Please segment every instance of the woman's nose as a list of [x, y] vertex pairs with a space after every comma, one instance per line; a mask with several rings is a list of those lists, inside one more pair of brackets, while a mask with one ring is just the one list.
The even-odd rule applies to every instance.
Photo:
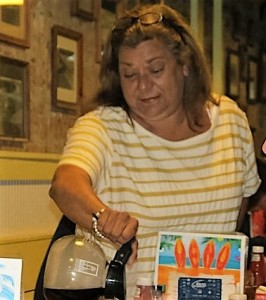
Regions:
[[138, 81], [138, 86], [140, 90], [147, 90], [151, 88], [152, 84], [152, 82], [147, 74], [140, 74], [139, 77]]

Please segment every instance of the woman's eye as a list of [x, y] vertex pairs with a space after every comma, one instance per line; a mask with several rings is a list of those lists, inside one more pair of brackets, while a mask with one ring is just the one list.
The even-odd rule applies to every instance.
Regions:
[[132, 78], [137, 75], [135, 74], [137, 73], [128, 73], [124, 74], [124, 77], [127, 78]]
[[157, 74], [155, 73], [159, 73], [163, 71], [164, 67], [156, 67], [158, 68], [153, 68], [152, 67], [151, 72]]

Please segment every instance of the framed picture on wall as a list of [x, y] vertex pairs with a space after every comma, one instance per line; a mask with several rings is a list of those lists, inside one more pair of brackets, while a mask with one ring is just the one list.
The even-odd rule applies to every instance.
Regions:
[[99, 0], [71, 0], [71, 13], [73, 16], [77, 16], [86, 20], [91, 21], [96, 20], [95, 10], [96, 2]]
[[231, 12], [231, 18], [232, 22], [231, 26], [232, 30], [232, 36], [233, 40], [238, 42], [242, 41], [243, 42], [245, 40], [247, 32], [245, 31], [247, 30], [246, 26], [246, 22], [247, 22], [242, 12], [239, 8], [233, 7], [232, 11]]
[[29, 1], [25, 1], [25, 4], [21, 5], [6, 5], [0, 6], [0, 40], [11, 43], [21, 46], [25, 47], [29, 47]]
[[240, 59], [240, 81], [246, 83], [248, 74], [248, 50], [247, 46], [243, 45], [239, 45], [238, 51]]
[[111, 29], [116, 19], [116, 9], [117, 1], [112, 1], [98, 0], [97, 2], [97, 6], [96, 10], [99, 16], [97, 21], [96, 24], [95, 39], [96, 37], [96, 63], [100, 63], [102, 58], [103, 50], [103, 45], [107, 37], [107, 35]]
[[[123, 1], [125, 2], [124, 9], [129, 10], [133, 8], [138, 5], [143, 4], [141, 5], [150, 4], [164, 4], [164, 1], [166, 0], [126, 0], [128, 1]], [[170, 0], [168, 1], [172, 3], [168, 3], [173, 5], [172, 0]]]
[[29, 137], [29, 120], [28, 122], [29, 114], [29, 66], [27, 62], [22, 61], [2, 56], [0, 56], [0, 141], [27, 141]]
[[248, 102], [251, 103], [256, 103], [258, 98], [258, 63], [256, 58], [251, 56], [250, 55], [248, 62], [248, 69], [247, 88]]
[[226, 73], [226, 94], [230, 97], [235, 100], [237, 100], [239, 96], [239, 91], [240, 71], [240, 62], [239, 55], [238, 51], [233, 50], [229, 49], [227, 52]]
[[78, 107], [78, 103], [82, 93], [82, 35], [78, 32], [56, 25], [52, 29], [52, 103], [54, 108], [63, 110], [66, 112], [76, 111]]
[[126, 0], [128, 1], [124, 1], [126, 2], [125, 9], [128, 9], [129, 10], [133, 8], [138, 5], [140, 5], [141, 1], [139, 0]]

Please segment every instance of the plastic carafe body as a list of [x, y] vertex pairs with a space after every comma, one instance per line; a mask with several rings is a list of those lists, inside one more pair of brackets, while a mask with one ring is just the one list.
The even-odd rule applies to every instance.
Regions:
[[104, 252], [96, 241], [92, 238], [91, 240], [80, 236], [70, 235], [61, 238], [54, 242], [50, 250], [48, 257], [44, 275], [44, 295], [46, 300], [62, 300], [83, 299], [98, 300], [104, 294], [104, 290], [106, 274], [106, 258]]

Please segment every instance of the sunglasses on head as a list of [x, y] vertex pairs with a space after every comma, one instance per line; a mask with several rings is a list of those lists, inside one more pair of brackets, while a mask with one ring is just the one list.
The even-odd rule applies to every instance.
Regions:
[[124, 17], [121, 18], [116, 20], [113, 26], [112, 31], [114, 32], [118, 30], [125, 30], [131, 27], [134, 23], [138, 22], [142, 25], [146, 26], [157, 23], [162, 21], [163, 17], [162, 14], [158, 13], [146, 13], [137, 17], [132, 16]]
[[179, 34], [184, 44], [186, 44], [185, 40], [183, 36], [182, 32], [184, 32], [184, 28], [175, 24], [171, 21], [167, 19], [160, 13], [153, 12], [149, 12], [136, 17], [132, 16], [124, 17], [117, 19], [113, 25], [112, 31], [114, 35], [117, 34], [121, 33], [121, 31], [124, 31], [131, 27], [134, 24], [138, 22], [139, 23], [144, 26], [147, 26], [161, 22], [162, 22], [172, 28]]

